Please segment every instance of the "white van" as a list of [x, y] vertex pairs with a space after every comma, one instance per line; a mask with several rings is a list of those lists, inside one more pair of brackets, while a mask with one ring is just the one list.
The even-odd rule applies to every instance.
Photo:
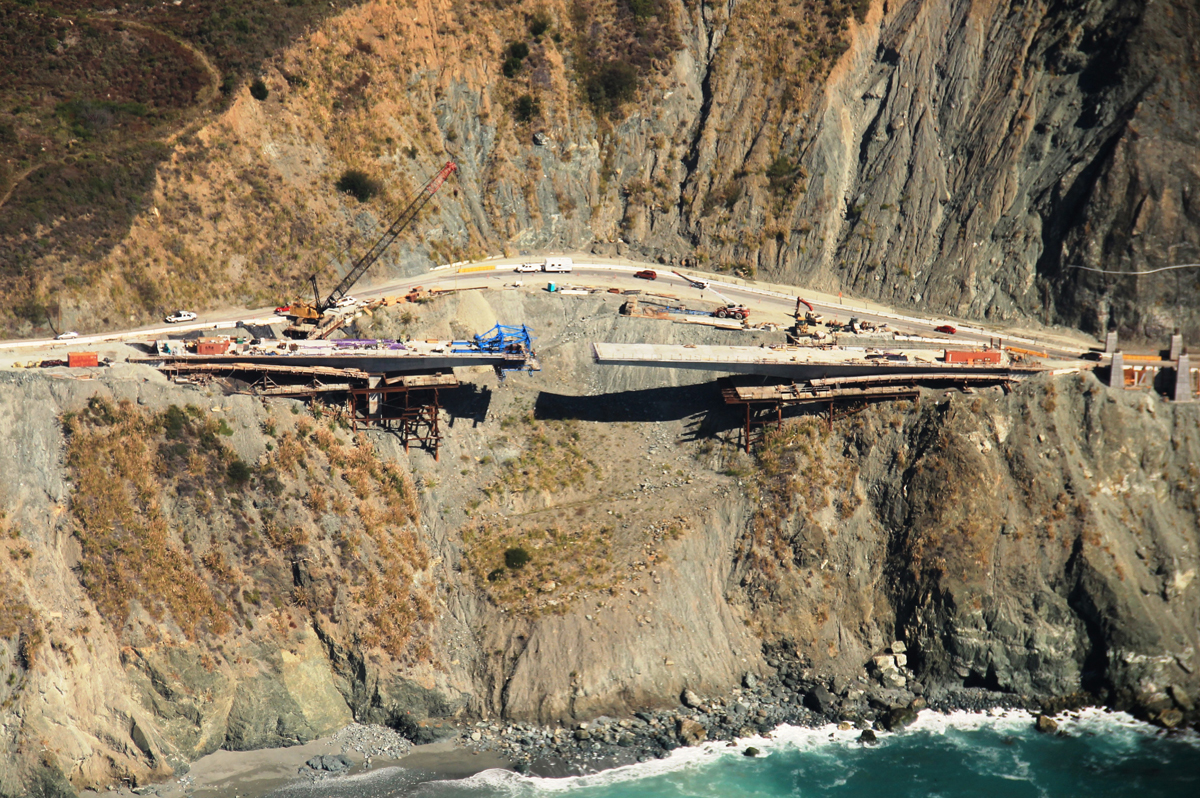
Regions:
[[572, 271], [572, 259], [569, 257], [546, 257], [543, 267], [543, 272], [559, 272], [566, 273]]
[[538, 263], [520, 263], [515, 268], [514, 272], [540, 272], [542, 269], [542, 264]]

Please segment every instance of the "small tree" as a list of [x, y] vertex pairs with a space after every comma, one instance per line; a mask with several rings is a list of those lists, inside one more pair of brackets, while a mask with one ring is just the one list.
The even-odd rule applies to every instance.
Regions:
[[365, 202], [378, 194], [381, 188], [379, 183], [361, 170], [350, 169], [343, 173], [335, 185], [337, 191], [351, 195], [360, 202]]
[[528, 26], [529, 33], [536, 39], [540, 38], [551, 27], [552, 21], [548, 13], [544, 10], [539, 10], [529, 19]]
[[511, 79], [519, 72], [522, 66], [522, 60], [510, 56], [503, 62], [502, 71], [504, 76]]
[[235, 459], [228, 464], [227, 471], [227, 475], [231, 483], [238, 487], [243, 487], [248, 483], [252, 475], [252, 471], [248, 464], [240, 459]]
[[506, 56], [502, 69], [504, 75], [509, 78], [514, 77], [520, 70], [524, 60], [529, 54], [529, 47], [525, 42], [519, 41], [514, 41], [507, 47], [505, 52]]
[[505, 563], [508, 568], [516, 570], [521, 568], [531, 561], [531, 557], [527, 551], [521, 547], [516, 547], [505, 550]]
[[252, 97], [257, 100], [262, 101], [266, 100], [270, 92], [264, 82], [260, 79], [255, 79], [250, 85], [249, 90]]
[[518, 98], [514, 105], [513, 111], [515, 119], [519, 122], [524, 123], [528, 122], [540, 114], [540, 103], [536, 98], [529, 94], [525, 94]]
[[587, 80], [586, 89], [589, 102], [598, 113], [614, 115], [623, 103], [633, 99], [639, 82], [637, 71], [631, 64], [614, 60], [603, 64]]

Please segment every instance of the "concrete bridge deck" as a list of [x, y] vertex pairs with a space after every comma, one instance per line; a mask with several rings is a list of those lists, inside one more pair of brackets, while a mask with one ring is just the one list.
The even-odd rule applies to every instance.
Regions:
[[683, 369], [766, 376], [805, 381], [839, 377], [861, 377], [877, 375], [915, 376], [934, 375], [942, 379], [953, 379], [953, 375], [1005, 374], [1018, 377], [1045, 371], [1047, 367], [1014, 366], [1010, 363], [990, 364], [961, 364], [944, 362], [936, 350], [894, 350], [872, 352], [862, 349], [842, 349], [788, 346], [772, 347], [593, 343], [594, 359], [599, 364]]

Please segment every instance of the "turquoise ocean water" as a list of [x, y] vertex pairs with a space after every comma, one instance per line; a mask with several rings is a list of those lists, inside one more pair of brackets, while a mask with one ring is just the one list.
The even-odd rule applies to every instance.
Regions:
[[[1200, 740], [1193, 734], [1170, 735], [1120, 714], [1088, 710], [1061, 721], [1061, 736], [1040, 735], [1032, 729], [1032, 718], [1024, 713], [989, 715], [923, 713], [915, 725], [901, 734], [880, 734], [879, 742], [868, 746], [857, 742], [858, 731], [779, 728], [770, 739], [756, 738], [740, 741], [734, 749], [721, 742], [674, 752], [669, 758], [580, 777], [554, 779], [534, 778], [492, 769], [463, 780], [419, 781], [418, 775], [400, 768], [388, 768], [328, 784], [305, 787], [303, 795], [351, 798], [490, 798], [495, 795], [516, 798], [791, 798], [834, 796], [849, 798], [895, 798], [943, 796], [1021, 797], [1096, 796], [1200, 798]], [[741, 752], [752, 744], [764, 753], [758, 758], [746, 758]]]

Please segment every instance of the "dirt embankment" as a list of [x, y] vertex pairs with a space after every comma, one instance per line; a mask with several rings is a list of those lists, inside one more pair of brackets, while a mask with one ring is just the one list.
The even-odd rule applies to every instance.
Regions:
[[[381, 435], [355, 439], [332, 412], [167, 384], [153, 372], [122, 366], [91, 382], [9, 372], [1, 401], [4, 523], [3, 606], [29, 609], [0, 616], [3, 651], [0, 794], [23, 795], [35, 781], [51, 791], [158, 779], [208, 750], [292, 745], [357, 720], [393, 724], [424, 740], [444, 734], [443, 722], [497, 716], [553, 722], [676, 705], [684, 688], [713, 696], [787, 661], [788, 684], [820, 685], [837, 707], [863, 716], [913, 693], [1059, 697], [1085, 691], [1169, 723], [1193, 711], [1196, 682], [1199, 408], [1109, 392], [1088, 375], [1031, 381], [1013, 393], [926, 394], [918, 406], [883, 405], [833, 422], [802, 420], [767, 438], [752, 457], [739, 453], [737, 415], [726, 412], [708, 374], [595, 367], [591, 340], [766, 343], [772, 338], [617, 317], [615, 300], [473, 291], [426, 305], [377, 311], [359, 333], [406, 331], [422, 337], [476, 332], [497, 320], [533, 324], [544, 370], [534, 375], [482, 373], [446, 401], [441, 460]], [[872, 660], [896, 640], [907, 643], [907, 662]]]

